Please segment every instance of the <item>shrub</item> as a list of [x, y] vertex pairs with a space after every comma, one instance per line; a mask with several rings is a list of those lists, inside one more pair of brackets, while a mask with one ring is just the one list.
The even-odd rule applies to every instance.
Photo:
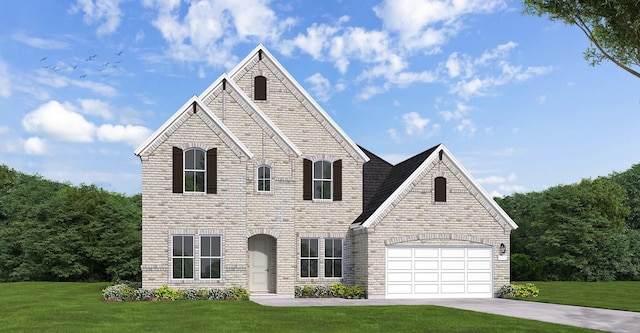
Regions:
[[347, 287], [342, 284], [343, 283], [338, 282], [331, 286], [331, 292], [334, 297], [344, 297], [346, 293]]
[[364, 298], [366, 297], [366, 293], [365, 289], [361, 286], [357, 285], [353, 285], [346, 288], [345, 296], [351, 298]]
[[295, 286], [294, 289], [294, 296], [297, 298], [302, 297], [302, 287], [298, 286]]
[[520, 297], [537, 297], [539, 294], [539, 290], [537, 286], [536, 286], [532, 283], [527, 283], [519, 285], [514, 285], [515, 291], [515, 296]]
[[245, 289], [241, 287], [237, 286], [234, 286], [229, 289], [234, 300], [248, 300], [250, 296], [250, 293]]
[[107, 287], [103, 291], [103, 295], [102, 299], [112, 301], [129, 301], [133, 300], [135, 295], [136, 289], [135, 289], [129, 285], [125, 284], [118, 284]]
[[172, 289], [165, 284], [156, 290], [156, 297], [161, 300], [176, 300], [181, 298], [183, 292], [179, 290], [176, 290]]
[[302, 296], [305, 297], [310, 297], [314, 296], [314, 287], [310, 285], [305, 285], [302, 289]]
[[503, 285], [499, 290], [498, 293], [499, 297], [504, 298], [510, 298], [515, 297], [516, 293], [516, 290], [512, 285], [508, 284], [507, 285]]
[[148, 301], [156, 297], [156, 290], [154, 289], [136, 289], [134, 295], [134, 299], [137, 301]]
[[511, 278], [515, 281], [533, 281], [540, 280], [542, 276], [543, 263], [538, 261], [533, 260], [529, 255], [518, 253], [513, 253], [510, 257], [510, 262]]
[[225, 299], [225, 294], [223, 290], [214, 288], [215, 289], [210, 289], [208, 292], [207, 298], [210, 300], [221, 300]]
[[314, 296], [320, 298], [328, 297], [332, 296], [331, 288], [332, 287], [319, 285], [314, 287]]
[[187, 289], [182, 292], [181, 299], [186, 300], [195, 300], [199, 299], [199, 295], [198, 290], [194, 289]]

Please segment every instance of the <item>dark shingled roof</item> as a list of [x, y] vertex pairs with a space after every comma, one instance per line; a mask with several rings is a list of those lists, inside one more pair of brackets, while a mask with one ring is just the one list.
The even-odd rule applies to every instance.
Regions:
[[[360, 147], [371, 160], [363, 165], [363, 213], [355, 219], [354, 224], [361, 224], [367, 220], [379, 207], [388, 198], [404, 183], [407, 179], [436, 149], [439, 145], [435, 146], [412, 157], [390, 168], [391, 164], [365, 149]], [[373, 183], [374, 184], [367, 184], [367, 180]]]

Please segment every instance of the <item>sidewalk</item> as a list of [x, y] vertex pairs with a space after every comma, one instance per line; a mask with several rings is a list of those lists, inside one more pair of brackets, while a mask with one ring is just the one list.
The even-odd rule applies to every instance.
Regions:
[[524, 301], [508, 300], [498, 298], [476, 299], [373, 299], [351, 300], [336, 298], [281, 298], [269, 296], [251, 296], [251, 301], [266, 306], [378, 306], [401, 305], [434, 305], [527, 319], [614, 332], [640, 332], [640, 313], [634, 312], [610, 310]]

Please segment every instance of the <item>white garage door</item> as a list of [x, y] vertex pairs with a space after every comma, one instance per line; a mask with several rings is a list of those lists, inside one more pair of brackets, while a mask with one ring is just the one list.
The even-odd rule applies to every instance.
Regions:
[[386, 282], [386, 298], [489, 298], [493, 296], [492, 280], [492, 247], [471, 247], [461, 248], [445, 247], [441, 248], [427, 247], [401, 247], [387, 247]]

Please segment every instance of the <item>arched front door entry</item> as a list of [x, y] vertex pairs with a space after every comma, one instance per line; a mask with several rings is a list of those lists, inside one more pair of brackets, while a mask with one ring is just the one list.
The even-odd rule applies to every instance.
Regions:
[[248, 239], [249, 257], [249, 289], [252, 294], [267, 293], [275, 293], [277, 272], [276, 271], [276, 246], [277, 242], [275, 238], [271, 236], [262, 234], [252, 236]]

